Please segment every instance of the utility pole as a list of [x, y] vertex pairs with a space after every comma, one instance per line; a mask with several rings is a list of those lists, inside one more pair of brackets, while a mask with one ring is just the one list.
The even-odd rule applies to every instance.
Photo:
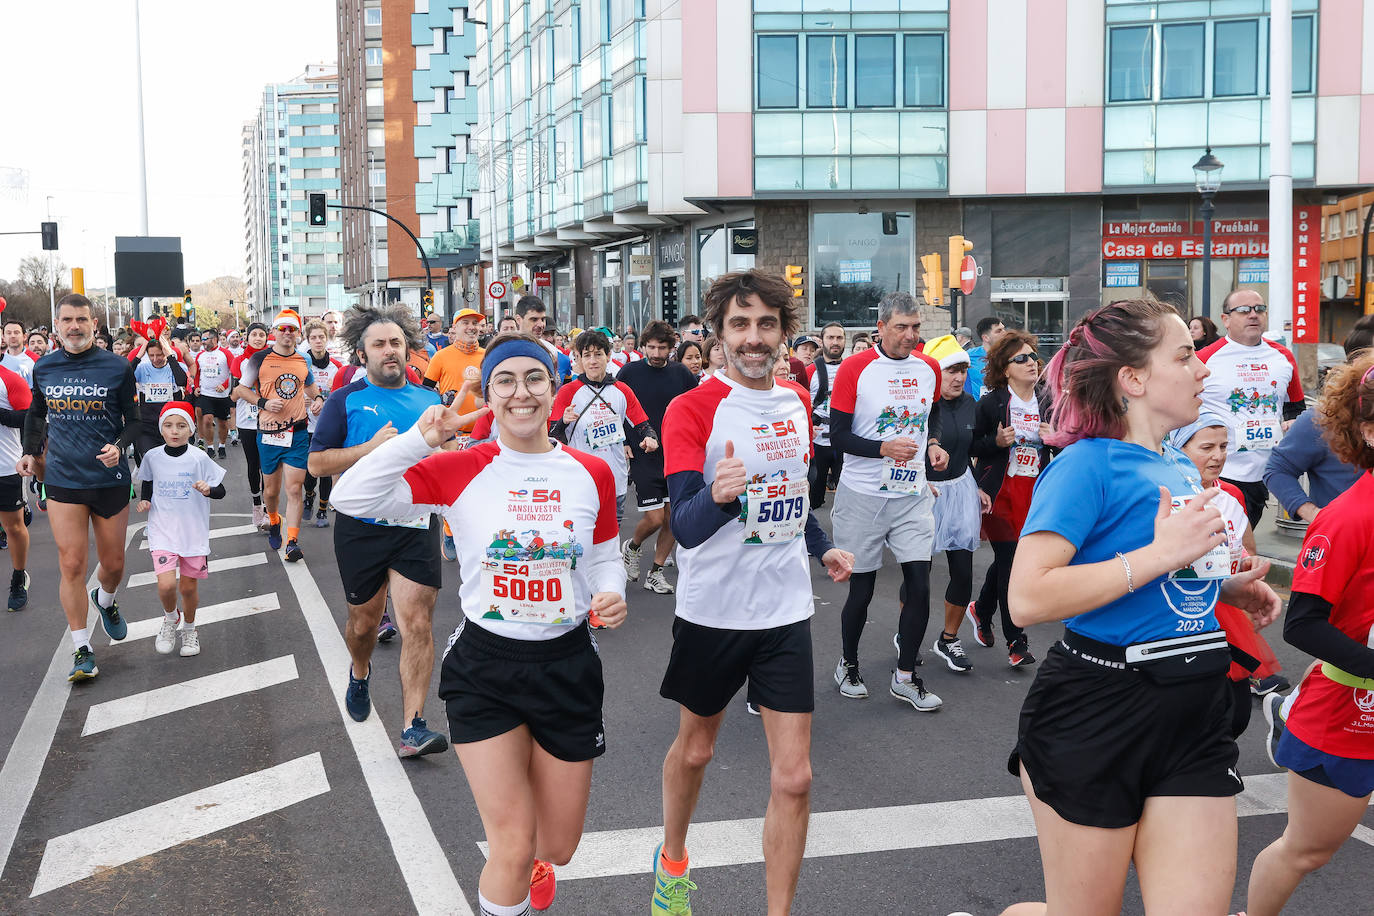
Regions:
[[149, 236], [146, 153], [141, 54], [140, 0], [134, 0], [134, 46], [136, 85], [136, 110], [137, 176], [136, 194], [138, 198], [140, 222], [140, 236]]
[[[50, 298], [51, 327], [56, 329], [55, 290], [55, 269], [54, 252], [50, 249], [49, 254], [48, 274]], [[48, 221], [52, 222], [51, 203], [53, 197], [49, 194], [46, 198], [47, 214]]]

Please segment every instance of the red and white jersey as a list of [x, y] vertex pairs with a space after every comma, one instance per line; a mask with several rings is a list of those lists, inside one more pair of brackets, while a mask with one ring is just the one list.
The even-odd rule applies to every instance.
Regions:
[[1282, 437], [1283, 406], [1287, 401], [1302, 402], [1304, 395], [1293, 354], [1283, 346], [1264, 339], [1253, 348], [1224, 337], [1198, 354], [1211, 373], [1204, 383], [1203, 407], [1228, 419], [1228, 453], [1222, 476], [1228, 479], [1249, 482], [1260, 482], [1270, 453]]
[[[32, 394], [28, 380], [4, 364], [0, 364], [0, 408], [16, 410], [27, 410], [31, 404]], [[0, 476], [8, 476], [16, 473], [15, 466], [22, 456], [21, 429], [7, 426], [0, 426]]]
[[[1345, 635], [1359, 644], [1374, 647], [1374, 475], [1363, 473], [1351, 488], [1327, 505], [1309, 525], [1292, 579], [1292, 591], [1315, 595], [1333, 604], [1328, 621]], [[1339, 684], [1325, 677], [1319, 665], [1303, 681], [1285, 725], [1301, 741], [1323, 752], [1341, 757], [1374, 760], [1374, 691]]]
[[232, 385], [232, 368], [235, 357], [226, 347], [218, 347], [212, 350], [200, 349], [193, 354], [197, 384], [197, 391], [204, 396], [219, 398], [225, 398], [229, 396]]
[[623, 383], [611, 382], [599, 388], [578, 378], [559, 389], [552, 406], [551, 417], [556, 420], [561, 419], [569, 405], [578, 413], [578, 419], [566, 428], [567, 441], [571, 447], [594, 454], [606, 461], [614, 476], [617, 497], [625, 493], [627, 484], [627, 461], [624, 453], [625, 441], [624, 425], [632, 427], [648, 422], [648, 418], [633, 391]]
[[610, 355], [609, 361], [617, 370], [630, 362], [637, 361], [643, 359], [643, 355], [638, 350], [626, 350], [618, 351]]
[[[941, 377], [939, 363], [923, 353], [914, 350], [907, 358], [899, 360], [887, 356], [876, 346], [844, 360], [834, 375], [830, 400], [833, 410], [853, 414], [853, 434], [866, 439], [884, 441], [904, 437], [917, 442], [918, 454], [907, 466], [924, 481], [924, 460], [930, 413], [939, 396]], [[840, 483], [862, 495], [894, 497], [906, 494], [883, 488], [884, 460], [846, 454], [841, 474]]]
[[[663, 434], [665, 473], [702, 472], [708, 489], [714, 481], [716, 463], [725, 457], [726, 442], [732, 442], [735, 456], [744, 462], [751, 485], [776, 486], [799, 482], [794, 519], [803, 522], [808, 511], [807, 478], [812, 438], [810, 401], [803, 389], [793, 383], [776, 380], [769, 390], [756, 390], [739, 385], [718, 371], [708, 382], [671, 400], [665, 414]], [[744, 518], [748, 513], [747, 497], [741, 497], [746, 509], [693, 549], [679, 545], [676, 616], [699, 625], [732, 630], [767, 629], [808, 619], [815, 611], [804, 535], [773, 543], [761, 542]]]
[[[330, 497], [333, 505], [348, 516], [411, 519], [427, 524], [427, 513], [438, 512], [446, 517], [455, 538], [461, 574], [460, 603], [467, 622], [511, 639], [548, 640], [575, 629], [587, 617], [591, 595], [602, 592], [625, 593], [624, 566], [619, 554], [614, 481], [609, 467], [599, 458], [558, 444], [549, 452], [533, 454], [503, 449], [498, 441], [455, 452], [432, 452], [416, 426], [384, 443], [340, 476]], [[539, 603], [550, 595], [554, 581], [570, 581], [570, 594], [558, 587], [559, 616], [528, 623], [511, 610], [512, 583], [519, 578], [522, 600], [530, 594], [524, 590], [542, 566], [563, 571], [540, 579]]]
[[[327, 397], [329, 392], [333, 390], [333, 384], [344, 368], [344, 364], [331, 355], [327, 359], [324, 366], [320, 366], [313, 355], [308, 350], [305, 355], [309, 363], [317, 385], [321, 394]], [[319, 414], [308, 413], [308, 431], [312, 433], [316, 430]]]

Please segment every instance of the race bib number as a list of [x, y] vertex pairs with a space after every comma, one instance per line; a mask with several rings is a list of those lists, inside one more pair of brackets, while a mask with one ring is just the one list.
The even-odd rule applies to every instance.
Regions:
[[289, 428], [284, 430], [276, 432], [260, 432], [260, 444], [283, 448], [288, 448], [292, 445], [293, 437], [293, 431]]
[[1283, 435], [1280, 420], [1274, 416], [1247, 419], [1241, 433], [1242, 441], [1238, 444], [1241, 450], [1271, 449], [1279, 442]]
[[789, 543], [803, 534], [809, 512], [808, 499], [809, 488], [806, 479], [790, 480], [785, 478], [746, 486], [746, 513], [743, 543], [765, 545]]
[[916, 493], [924, 483], [923, 465], [917, 461], [906, 462], [884, 456], [883, 463], [881, 490], [906, 494]]
[[[1188, 566], [1170, 573], [1169, 579], [1226, 579], [1232, 574], [1232, 553], [1228, 542], [1224, 541], [1214, 547], [1206, 554]], [[1172, 512], [1177, 515], [1194, 497], [1172, 497]]]
[[170, 383], [149, 383], [144, 386], [144, 400], [150, 403], [164, 403], [172, 400], [174, 393], [174, 385]]
[[256, 404], [248, 403], [245, 409], [245, 421], [254, 425], [257, 424], [259, 409]]
[[1025, 477], [1034, 478], [1038, 477], [1040, 466], [1039, 450], [1034, 446], [1028, 445], [1014, 445], [1009, 456], [1008, 477]]
[[586, 434], [590, 448], [597, 449], [614, 446], [624, 442], [625, 438], [622, 426], [618, 417], [613, 417], [588, 429]]
[[544, 625], [570, 624], [574, 622], [573, 591], [570, 561], [557, 559], [510, 562], [486, 558], [482, 564], [481, 578], [483, 618]]

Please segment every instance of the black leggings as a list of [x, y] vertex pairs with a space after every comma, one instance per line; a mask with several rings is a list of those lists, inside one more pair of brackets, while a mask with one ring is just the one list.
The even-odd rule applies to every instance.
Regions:
[[[931, 561], [905, 561], [901, 565], [903, 579], [898, 630], [900, 641], [898, 670], [911, 671], [919, 661], [919, 653], [929, 621], [929, 582]], [[867, 619], [868, 608], [874, 594], [877, 571], [851, 574], [848, 596], [841, 614], [843, 660], [857, 663], [859, 641]]]
[[254, 497], [254, 505], [260, 505], [262, 485], [258, 441], [258, 432], [256, 428], [241, 428], [240, 442], [246, 459], [246, 471], [250, 494]]
[[307, 473], [304, 483], [304, 492], [313, 495], [316, 491], [316, 485], [318, 480], [318, 488], [321, 501], [320, 509], [324, 507], [329, 501], [332, 490], [332, 476], [326, 476], [321, 479]]
[[977, 613], [981, 623], [990, 625], [994, 610], [1000, 609], [1003, 635], [1009, 645], [1024, 635], [1024, 630], [1013, 622], [1010, 616], [1007, 601], [1010, 574], [1017, 545], [1015, 541], [999, 542], [991, 542], [994, 559], [988, 571], [977, 601]]
[[945, 602], [962, 608], [971, 601], [973, 582], [973, 555], [971, 551], [950, 549], [946, 551], [950, 580], [945, 593]]

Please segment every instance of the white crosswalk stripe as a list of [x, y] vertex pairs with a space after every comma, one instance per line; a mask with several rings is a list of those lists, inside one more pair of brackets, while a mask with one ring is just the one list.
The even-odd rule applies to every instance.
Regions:
[[[273, 592], [259, 596], [229, 601], [201, 607], [196, 614], [196, 628], [280, 609], [279, 595]], [[127, 635], [124, 640], [109, 643], [111, 648], [129, 644], [133, 641], [155, 637], [163, 619], [160, 613], [157, 617], [129, 622]]]

